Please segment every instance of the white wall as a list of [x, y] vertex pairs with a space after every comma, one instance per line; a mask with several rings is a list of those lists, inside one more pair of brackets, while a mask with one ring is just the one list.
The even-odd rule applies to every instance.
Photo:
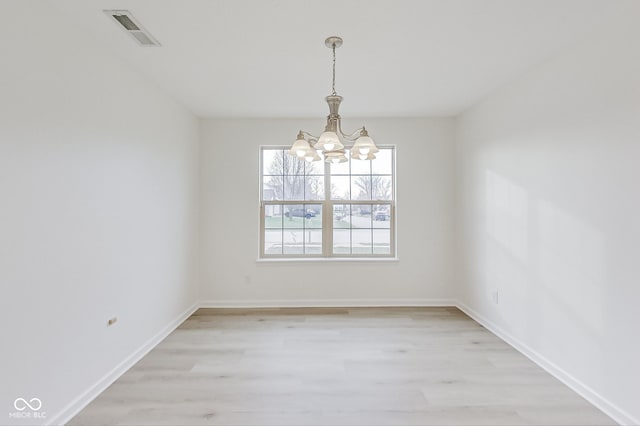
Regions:
[[[105, 51], [45, 2], [24, 2], [3, 3], [3, 22], [0, 28], [0, 341], [0, 423], [34, 424], [52, 420], [69, 404], [190, 307], [197, 299], [196, 263], [198, 212], [198, 120]], [[8, 417], [16, 398], [40, 398], [48, 419], [16, 421]], [[105, 326], [112, 315], [120, 319], [113, 327]]]
[[[636, 29], [614, 29], [533, 70], [461, 116], [458, 121], [456, 152], [457, 181], [459, 298], [469, 309], [554, 368], [565, 379], [622, 422], [638, 424], [640, 417], [640, 321], [637, 305], [640, 295], [639, 279], [640, 196], [640, 30]], [[492, 291], [498, 291], [498, 304], [491, 302]]]
[[[211, 305], [364, 304], [450, 303], [457, 296], [468, 309], [555, 366], [618, 419], [631, 423], [640, 418], [636, 384], [640, 382], [637, 301], [640, 296], [638, 254], [640, 199], [635, 183], [640, 181], [640, 58], [637, 54], [640, 31], [619, 29], [530, 72], [457, 119], [457, 154], [453, 149], [454, 121], [449, 119], [354, 119], [344, 122], [347, 129], [365, 123], [380, 144], [397, 144], [398, 262], [258, 262], [258, 146], [290, 143], [299, 128], [322, 130], [322, 120], [236, 119], [198, 120], [70, 25], [46, 2], [11, 2], [3, 10], [6, 19], [0, 29], [0, 318], [1, 322], [0, 385], [0, 417], [12, 412], [15, 398], [41, 398], [48, 422], [192, 306], [199, 297]], [[459, 255], [455, 263], [452, 251], [455, 212]], [[198, 258], [202, 259], [202, 285], [198, 296]], [[111, 316], [120, 318], [114, 327], [105, 326]], [[458, 271], [456, 295], [452, 289], [454, 271]], [[0, 423], [35, 423], [8, 418]], [[201, 257], [198, 229], [202, 218]], [[202, 155], [199, 160], [199, 131], [202, 137]], [[498, 291], [498, 305], [490, 299]]]
[[453, 297], [451, 277], [453, 178], [452, 119], [363, 119], [345, 120], [345, 128], [356, 128], [364, 123], [376, 141], [381, 144], [395, 144], [397, 148], [397, 251], [400, 260], [396, 262], [257, 262], [259, 243], [259, 145], [286, 145], [292, 143], [298, 130], [322, 131], [324, 124], [322, 118], [315, 120], [275, 119], [207, 119], [202, 123], [203, 157], [202, 201], [203, 205], [203, 275], [202, 298], [212, 305], [358, 304], [362, 303], [409, 304], [435, 302]]

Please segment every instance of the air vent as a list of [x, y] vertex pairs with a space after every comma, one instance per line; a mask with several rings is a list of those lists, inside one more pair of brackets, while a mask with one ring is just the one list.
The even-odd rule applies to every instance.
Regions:
[[142, 46], [147, 47], [156, 46], [160, 46], [160, 43], [136, 20], [128, 10], [104, 10], [103, 12], [109, 16], [138, 42]]

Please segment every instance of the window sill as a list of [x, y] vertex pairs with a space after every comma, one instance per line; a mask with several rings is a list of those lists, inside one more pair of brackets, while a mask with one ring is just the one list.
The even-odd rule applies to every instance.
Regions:
[[399, 257], [358, 257], [348, 258], [316, 257], [304, 258], [300, 258], [260, 258], [256, 259], [256, 263], [292, 263], [309, 262], [313, 263], [330, 262], [399, 262]]

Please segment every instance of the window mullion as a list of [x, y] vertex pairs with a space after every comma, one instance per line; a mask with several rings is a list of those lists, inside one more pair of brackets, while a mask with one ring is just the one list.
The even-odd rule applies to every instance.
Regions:
[[325, 198], [323, 204], [323, 248], [322, 252], [324, 257], [329, 257], [332, 255], [333, 235], [332, 223], [333, 211], [331, 200], [331, 185], [330, 164], [326, 162], [324, 164], [324, 178]]

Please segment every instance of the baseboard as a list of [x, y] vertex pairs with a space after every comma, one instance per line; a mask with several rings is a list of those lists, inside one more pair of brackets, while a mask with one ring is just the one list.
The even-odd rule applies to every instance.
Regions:
[[452, 299], [264, 299], [250, 300], [240, 299], [238, 300], [206, 300], [201, 302], [200, 307], [205, 308], [261, 308], [306, 307], [439, 307], [456, 306], [456, 301]]
[[104, 376], [100, 380], [71, 402], [57, 414], [47, 421], [46, 425], [63, 425], [67, 423], [102, 392], [148, 353], [181, 324], [199, 308], [199, 303], [196, 302], [168, 324], [159, 332]]
[[588, 401], [618, 423], [622, 425], [639, 425], [640, 421], [629, 414], [602, 396], [557, 365], [552, 362], [488, 319], [459, 301], [456, 306], [467, 315], [480, 324], [549, 373]]
[[227, 300], [205, 301], [195, 303], [182, 313], [180, 315], [102, 378], [47, 421], [45, 425], [63, 425], [68, 422], [100, 394], [163, 340], [199, 308], [215, 307], [234, 308], [295, 307], [385, 307], [418, 306], [456, 306], [455, 300], [446, 299], [353, 299], [301, 300]]
[[518, 351], [587, 400], [621, 425], [639, 425], [639, 421], [552, 362], [488, 319], [464, 304], [451, 299], [317, 299], [269, 300], [218, 300], [202, 301], [191, 306], [106, 375], [69, 404], [60, 412], [48, 421], [47, 425], [64, 424], [69, 421], [110, 385], [156, 346], [199, 308], [255, 308], [288, 307], [442, 307], [455, 306]]

